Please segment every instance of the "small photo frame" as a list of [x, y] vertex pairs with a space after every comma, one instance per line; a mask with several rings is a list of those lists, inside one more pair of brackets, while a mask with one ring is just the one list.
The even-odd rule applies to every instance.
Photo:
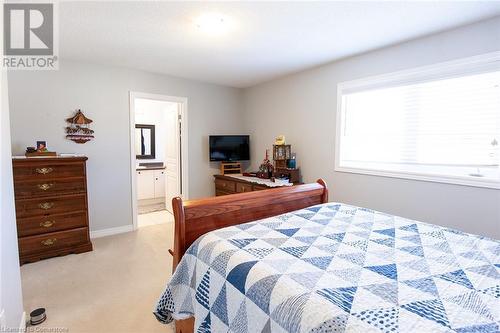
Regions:
[[47, 146], [46, 141], [36, 141], [36, 150], [39, 151], [47, 151]]

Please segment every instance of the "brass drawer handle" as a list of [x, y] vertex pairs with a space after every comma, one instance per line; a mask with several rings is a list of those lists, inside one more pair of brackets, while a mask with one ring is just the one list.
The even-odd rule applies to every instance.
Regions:
[[41, 190], [46, 191], [54, 186], [54, 184], [52, 183], [46, 183], [42, 184], [38, 184], [37, 187]]
[[225, 187], [226, 187], [226, 183], [222, 183], [222, 186]]
[[41, 244], [45, 246], [51, 246], [55, 244], [57, 240], [57, 238], [51, 238], [41, 241]]
[[36, 168], [35, 171], [39, 174], [46, 174], [50, 173], [54, 171], [54, 169], [50, 167], [46, 168], [45, 167], [43, 168]]
[[54, 205], [54, 203], [52, 202], [43, 202], [45, 203], [41, 203], [37, 206], [40, 206], [38, 207], [44, 210], [48, 210], [52, 208]]
[[55, 221], [44, 221], [40, 223], [40, 227], [49, 228], [55, 225]]

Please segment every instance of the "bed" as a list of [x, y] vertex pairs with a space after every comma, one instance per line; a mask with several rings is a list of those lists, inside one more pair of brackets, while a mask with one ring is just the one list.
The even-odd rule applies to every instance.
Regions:
[[173, 201], [175, 220], [174, 273], [154, 311], [157, 319], [164, 323], [176, 321], [176, 332], [417, 332], [498, 332], [500, 317], [500, 242], [494, 240], [363, 208], [328, 201], [328, 191], [325, 183], [319, 179], [319, 183], [185, 202], [178, 198]]

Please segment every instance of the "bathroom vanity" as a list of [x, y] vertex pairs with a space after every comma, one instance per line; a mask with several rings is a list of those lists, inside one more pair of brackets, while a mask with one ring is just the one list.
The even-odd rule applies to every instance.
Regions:
[[137, 185], [137, 200], [156, 199], [163, 199], [165, 196], [165, 167], [164, 166], [160, 167], [139, 167], [136, 169]]

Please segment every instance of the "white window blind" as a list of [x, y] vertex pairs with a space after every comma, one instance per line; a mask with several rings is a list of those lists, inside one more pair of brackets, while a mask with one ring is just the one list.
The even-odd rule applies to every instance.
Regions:
[[448, 75], [444, 78], [436, 78], [436, 74], [427, 79], [421, 77], [415, 79], [399, 77], [399, 84], [393, 82], [389, 84], [368, 85], [367, 89], [360, 88], [341, 91], [340, 121], [337, 164], [339, 171], [368, 170], [417, 175], [443, 177], [465, 180], [469, 179], [480, 184], [487, 183], [497, 188], [500, 177], [500, 68], [476, 73]]

